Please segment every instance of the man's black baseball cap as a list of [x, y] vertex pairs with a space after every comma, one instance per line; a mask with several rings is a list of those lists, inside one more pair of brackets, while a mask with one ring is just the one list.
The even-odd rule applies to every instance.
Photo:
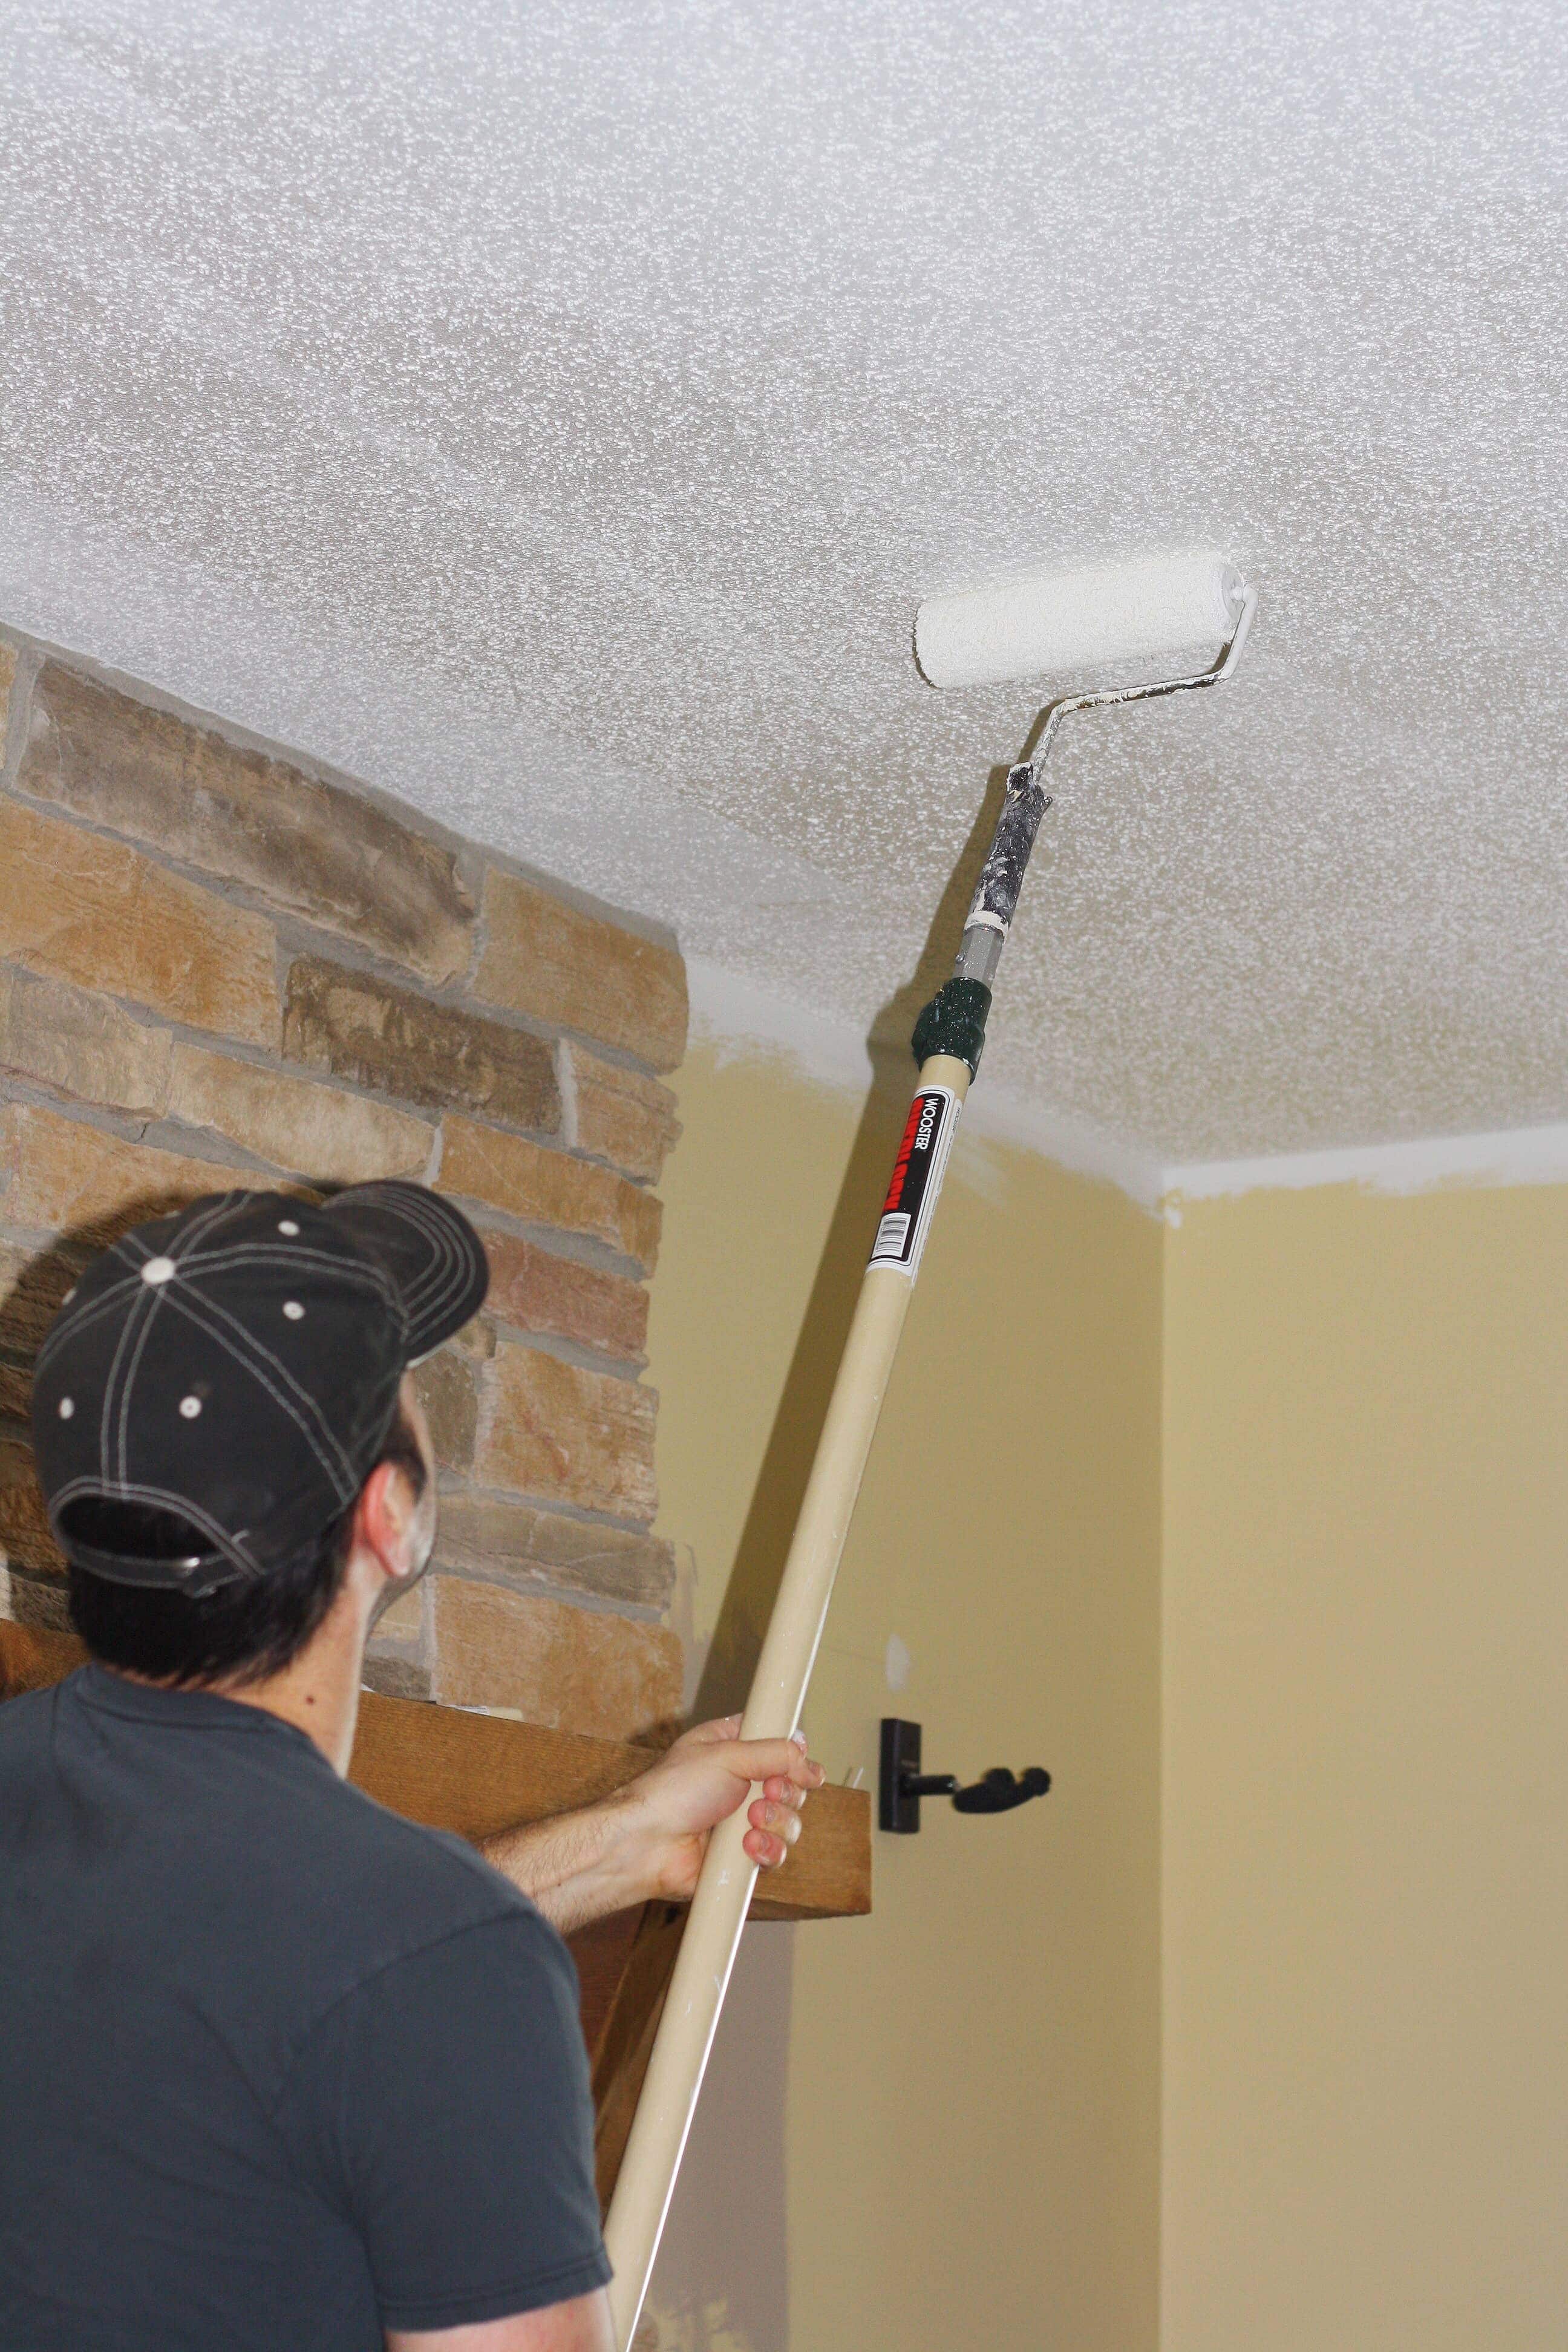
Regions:
[[[37, 1357], [33, 1405], [36, 1455], [53, 1529], [67, 1556], [110, 1580], [202, 1594], [243, 1579], [259, 1579], [310, 1547], [348, 1507], [378, 1459], [395, 1414], [400, 1377], [466, 1323], [482, 1303], [489, 1276], [484, 1250], [469, 1221], [447, 1201], [415, 1183], [386, 1181], [353, 1187], [313, 1207], [274, 1193], [231, 1191], [131, 1230], [90, 1263], [52, 1323]], [[165, 1513], [200, 1533], [199, 1549], [184, 1541], [166, 1558], [142, 1541], [114, 1549], [112, 1505], [142, 1506], [126, 1519], [143, 1529]]]

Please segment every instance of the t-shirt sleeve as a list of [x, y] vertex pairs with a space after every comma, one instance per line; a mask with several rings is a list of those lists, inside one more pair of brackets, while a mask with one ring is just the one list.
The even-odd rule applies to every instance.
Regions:
[[289, 2108], [302, 2158], [363, 2242], [384, 2326], [415, 2331], [475, 2324], [575, 2297], [608, 2282], [593, 2168], [593, 2118], [574, 1966], [560, 1938], [534, 1914], [519, 1912], [468, 1927], [384, 1969], [337, 2004], [302, 2055]]

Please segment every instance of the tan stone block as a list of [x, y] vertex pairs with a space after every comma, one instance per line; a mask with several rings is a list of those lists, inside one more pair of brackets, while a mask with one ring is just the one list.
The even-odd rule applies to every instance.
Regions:
[[426, 1586], [422, 1583], [404, 1594], [375, 1622], [374, 1637], [377, 1641], [386, 1640], [416, 1643], [422, 1638], [425, 1621]]
[[394, 1176], [421, 1177], [434, 1146], [434, 1127], [398, 1110], [349, 1093], [182, 1043], [174, 1049], [167, 1112], [191, 1126], [212, 1129], [262, 1159], [322, 1183], [351, 1183]]
[[51, 818], [9, 799], [0, 802], [0, 951], [40, 972], [133, 1001], [190, 1025], [275, 1046], [279, 1030], [273, 932], [268, 923], [152, 863], [132, 848]]
[[444, 1348], [419, 1366], [415, 1374], [416, 1386], [426, 1414], [437, 1463], [443, 1468], [464, 1471], [472, 1464], [478, 1417], [478, 1367], [457, 1352]]
[[253, 890], [281, 908], [350, 937], [438, 982], [467, 968], [475, 908], [452, 853], [421, 837], [365, 797], [309, 778], [280, 761], [234, 747], [221, 738], [48, 662], [37, 679], [17, 788]]
[[651, 1272], [657, 1259], [661, 1212], [658, 1200], [604, 1168], [450, 1114], [445, 1121], [437, 1189], [499, 1209], [519, 1219], [598, 1239]]
[[37, 1348], [65, 1297], [78, 1278], [78, 1268], [56, 1248], [42, 1252], [11, 1244], [0, 1244], [0, 1344], [20, 1355], [30, 1356]]
[[9, 1612], [12, 1620], [21, 1625], [48, 1632], [71, 1633], [67, 1590], [62, 1577], [12, 1572], [9, 1577]]
[[341, 1078], [430, 1107], [458, 1105], [546, 1135], [560, 1132], [561, 1099], [551, 1048], [544, 1040], [454, 1006], [442, 1004], [319, 958], [300, 957], [288, 973], [283, 1048], [289, 1057], [329, 1071]]
[[447, 1344], [468, 1357], [478, 1360], [487, 1360], [494, 1354], [497, 1342], [494, 1327], [483, 1315], [477, 1315], [452, 1338]]
[[678, 951], [570, 905], [516, 877], [492, 869], [487, 874], [483, 894], [484, 942], [475, 982], [476, 993], [488, 1001], [575, 1030], [634, 1054], [658, 1070], [672, 1068], [684, 1054], [689, 1011], [684, 961]]
[[168, 1032], [138, 1023], [109, 997], [19, 970], [0, 966], [0, 1066], [75, 1097], [149, 1117], [160, 1116], [167, 1097], [171, 1054]]
[[427, 1702], [431, 1696], [431, 1677], [428, 1669], [417, 1663], [395, 1654], [378, 1655], [373, 1649], [363, 1661], [361, 1686], [387, 1696]]
[[679, 1641], [661, 1627], [460, 1578], [438, 1576], [432, 1580], [436, 1663], [432, 1685], [434, 1697], [449, 1704], [516, 1707], [527, 1721], [595, 1737], [624, 1740], [654, 1738], [678, 1723], [681, 1708], [682, 1664]]
[[646, 1345], [648, 1303], [647, 1291], [626, 1278], [588, 1267], [513, 1236], [487, 1233], [483, 1237], [492, 1273], [487, 1306], [490, 1315], [530, 1332], [570, 1339], [626, 1361], [641, 1361]]
[[436, 1556], [441, 1563], [500, 1577], [530, 1577], [609, 1599], [664, 1608], [674, 1585], [674, 1547], [646, 1533], [569, 1517], [503, 1497], [468, 1490], [441, 1497]]
[[304, 1191], [258, 1171], [239, 1171], [125, 1141], [84, 1124], [35, 1106], [12, 1103], [0, 1108], [0, 1212], [11, 1224], [67, 1232], [77, 1241], [100, 1245], [137, 1223], [183, 1206], [196, 1198], [234, 1189]]
[[31, 1446], [19, 1438], [0, 1437], [0, 1545], [12, 1565], [58, 1574], [64, 1571], [64, 1559], [49, 1528], [46, 1506], [37, 1482]]
[[474, 1465], [479, 1483], [647, 1522], [658, 1507], [653, 1462], [657, 1392], [638, 1383], [579, 1368], [535, 1349], [502, 1345], [484, 1373], [487, 1412]]
[[562, 1048], [570, 1057], [575, 1106], [574, 1142], [580, 1150], [605, 1160], [635, 1180], [655, 1182], [659, 1179], [666, 1155], [680, 1133], [674, 1094], [657, 1080], [593, 1054], [570, 1041]]

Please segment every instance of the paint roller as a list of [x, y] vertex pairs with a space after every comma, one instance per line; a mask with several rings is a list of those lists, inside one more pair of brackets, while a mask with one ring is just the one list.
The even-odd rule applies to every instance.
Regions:
[[[1070, 571], [1027, 570], [973, 589], [930, 596], [916, 613], [913, 646], [921, 672], [934, 688], [957, 688], [1146, 662], [1219, 643], [1208, 665], [1146, 683], [1105, 687], [1057, 698], [1039, 714], [1027, 756], [1009, 770], [1000, 815], [965, 922], [953, 973], [918, 1016], [911, 1040], [919, 1077], [742, 1722], [742, 1738], [783, 1738], [796, 1728], [826, 1620], [831, 1592], [963, 1105], [979, 1065], [994, 979], [1040, 820], [1050, 803], [1039, 774], [1062, 721], [1071, 714], [1219, 684], [1234, 674], [1252, 620], [1257, 597], [1221, 554], [1201, 549]], [[618, 2352], [629, 2352], [757, 1874], [743, 1849], [745, 1805], [711, 1834], [605, 2228], [615, 2276], [609, 2294]]]
[[942, 688], [1005, 682], [1038, 674], [1066, 674], [1115, 663], [1122, 667], [1230, 638], [1241, 612], [1246, 590], [1233, 567], [1211, 551], [1202, 550], [1066, 571], [1038, 568], [1022, 571], [979, 588], [930, 596], [918, 609], [914, 638], [917, 664], [931, 685]]

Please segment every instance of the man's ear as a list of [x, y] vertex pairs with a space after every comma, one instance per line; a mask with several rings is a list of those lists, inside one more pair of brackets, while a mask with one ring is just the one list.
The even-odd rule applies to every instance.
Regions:
[[353, 1540], [373, 1553], [385, 1575], [398, 1580], [408, 1576], [416, 1565], [414, 1554], [416, 1498], [407, 1471], [395, 1462], [384, 1461], [377, 1465], [366, 1481], [355, 1506]]

